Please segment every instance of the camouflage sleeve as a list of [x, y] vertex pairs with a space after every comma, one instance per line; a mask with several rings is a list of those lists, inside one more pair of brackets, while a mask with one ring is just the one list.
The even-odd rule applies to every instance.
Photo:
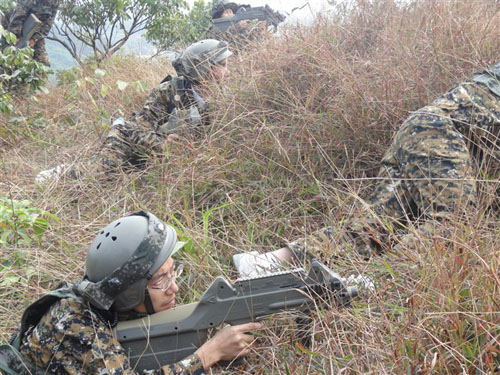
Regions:
[[161, 152], [161, 148], [164, 143], [165, 139], [164, 137], [156, 133], [151, 127], [146, 124], [142, 124], [139, 120], [135, 125], [129, 128], [129, 141], [134, 147], [137, 154], [143, 155], [147, 155], [151, 153], [151, 151], [156, 152]]
[[318, 257], [322, 254], [333, 254], [336, 248], [333, 233], [333, 227], [325, 227], [311, 234], [292, 242], [288, 243], [287, 246], [292, 252], [296, 260], [300, 263], [304, 263], [307, 258], [314, 257]]
[[132, 118], [137, 121], [142, 121], [146, 122], [156, 130], [169, 119], [170, 115], [175, 108], [181, 108], [183, 105], [182, 101], [183, 97], [178, 91], [176, 86], [177, 84], [182, 85], [183, 82], [179, 83], [180, 78], [176, 77], [172, 77], [171, 79], [160, 84], [157, 88], [153, 89], [149, 96], [146, 99], [141, 111], [133, 114]]
[[374, 221], [357, 218], [347, 221], [345, 225], [336, 229], [332, 227], [326, 227], [293, 242], [288, 243], [287, 247], [291, 250], [295, 258], [300, 262], [312, 257], [320, 259], [328, 263], [328, 260], [334, 259], [344, 254], [346, 250], [353, 249], [362, 256], [368, 258], [373, 255], [378, 253], [383, 249], [390, 246], [391, 239], [388, 233], [379, 225]]
[[[26, 333], [21, 346], [21, 352], [35, 369], [57, 374], [91, 374], [130, 375], [138, 373], [131, 367], [125, 351], [113, 335], [112, 330], [97, 317], [88, 307], [86, 303], [75, 299], [62, 299], [54, 304], [35, 327]], [[180, 375], [203, 374], [203, 367], [201, 361], [195, 354], [178, 363], [164, 366], [158, 369], [144, 371], [143, 375]]]

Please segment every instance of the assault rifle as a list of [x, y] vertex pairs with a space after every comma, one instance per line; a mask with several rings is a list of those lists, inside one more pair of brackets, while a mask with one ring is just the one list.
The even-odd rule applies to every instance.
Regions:
[[243, 20], [250, 20], [267, 21], [267, 25], [272, 26], [276, 29], [279, 23], [283, 22], [285, 20], [285, 16], [269, 7], [268, 4], [264, 6], [258, 7], [241, 6], [236, 13], [236, 14], [230, 17], [214, 19], [213, 22], [213, 29], [218, 32], [226, 32], [230, 26]]
[[203, 295], [199, 302], [183, 305], [139, 319], [121, 322], [117, 325], [115, 333], [118, 340], [128, 353], [131, 364], [139, 372], [145, 369], [152, 369], [177, 362], [194, 353], [207, 339], [209, 329], [214, 328], [224, 323], [239, 324], [258, 320], [262, 317], [286, 311], [297, 311], [306, 313], [315, 309], [317, 305], [327, 301], [337, 306], [344, 306], [349, 304], [352, 297], [358, 295], [356, 286], [348, 287], [339, 275], [329, 269], [317, 260], [313, 260], [308, 274], [302, 268], [287, 272], [280, 272], [256, 278], [238, 279], [232, 285], [223, 277], [217, 277]]
[[42, 23], [32, 12], [28, 17], [23, 24], [22, 31], [22, 35], [16, 44], [16, 47], [21, 49], [26, 47], [29, 45], [29, 41], [32, 37], [34, 33], [38, 31]]

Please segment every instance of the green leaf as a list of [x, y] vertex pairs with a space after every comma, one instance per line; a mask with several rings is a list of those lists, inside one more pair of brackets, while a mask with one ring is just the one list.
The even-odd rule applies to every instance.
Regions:
[[58, 223], [60, 223], [60, 221], [57, 215], [51, 213], [47, 211], [41, 211], [41, 214], [47, 217], [52, 219]]
[[177, 243], [176, 243], [172, 252], [172, 256], [174, 254], [181, 249], [186, 245], [186, 242], [184, 241], [177, 241]]
[[107, 73], [105, 70], [101, 69], [96, 69], [94, 72], [96, 77], [99, 78], [99, 79], [104, 77]]
[[128, 83], [120, 80], [119, 79], [116, 83], [119, 90], [121, 91], [125, 90], [128, 86]]
[[203, 222], [204, 236], [206, 242], [207, 240], [208, 234], [208, 230], [209, 218], [212, 212], [220, 209], [224, 208], [233, 204], [232, 202], [227, 202], [229, 203], [226, 203], [217, 207], [210, 209], [203, 213]]
[[31, 239], [25, 231], [26, 230], [19, 230], [18, 228], [17, 234], [23, 239], [19, 242], [28, 246], [31, 246], [32, 241]]
[[107, 94], [109, 87], [108, 85], [104, 84], [101, 87], [101, 91], [100, 93], [102, 98], [105, 98]]
[[397, 274], [391, 267], [385, 259], [382, 259], [382, 262], [385, 267], [394, 278], [395, 276], [396, 278]]
[[38, 237], [39, 238], [46, 232], [49, 226], [49, 222], [46, 220], [42, 218], [37, 218], [33, 224], [33, 229], [35, 233]]
[[12, 230], [5, 230], [2, 235], [0, 239], [0, 243], [1, 243], [5, 246], [9, 245], [8, 244], [7, 240], [9, 236], [12, 232]]
[[3, 281], [0, 284], [0, 286], [4, 287], [8, 287], [13, 285], [14, 284], [18, 283], [21, 279], [20, 277], [12, 274], [8, 274], [3, 277]]

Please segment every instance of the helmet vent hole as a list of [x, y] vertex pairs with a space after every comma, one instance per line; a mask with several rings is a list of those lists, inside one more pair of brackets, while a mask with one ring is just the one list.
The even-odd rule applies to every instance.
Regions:
[[116, 241], [117, 237], [115, 236], [113, 236], [111, 237], [113, 241]]
[[116, 227], [120, 225], [121, 223], [122, 222], [118, 222], [117, 225], [116, 223], [114, 227]]
[[107, 232], [105, 237], [108, 237], [110, 234], [110, 232]]
[[102, 234], [100, 235], [104, 234], [104, 230], [102, 231], [101, 232], [100, 234]]
[[96, 248], [99, 249], [101, 245], [101, 243], [99, 243]]

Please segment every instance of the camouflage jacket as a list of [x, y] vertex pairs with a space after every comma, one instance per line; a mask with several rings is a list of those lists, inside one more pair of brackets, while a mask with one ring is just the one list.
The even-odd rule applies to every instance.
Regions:
[[99, 163], [105, 173], [114, 170], [118, 167], [128, 164], [140, 166], [154, 153], [162, 153], [165, 140], [168, 135], [188, 131], [195, 134], [199, 127], [209, 123], [207, 105], [201, 97], [197, 94], [191, 81], [181, 76], [167, 76], [158, 87], [153, 90], [146, 100], [142, 110], [133, 114], [128, 121], [113, 124], [106, 138], [96, 161]]
[[[30, 327], [25, 333], [21, 342], [20, 352], [32, 366], [34, 370], [54, 374], [104, 374], [115, 375], [138, 374], [131, 367], [126, 353], [114, 336], [109, 322], [105, 319], [83, 299], [75, 296], [75, 298], [63, 298], [54, 303], [36, 326]], [[142, 374], [151, 375], [178, 375], [203, 374], [204, 370], [201, 361], [197, 355], [193, 354], [180, 362], [157, 369], [146, 370]]]
[[165, 135], [181, 131], [186, 128], [194, 128], [208, 123], [207, 111], [208, 107], [207, 103], [203, 100], [195, 90], [193, 83], [188, 79], [182, 76], [174, 76], [168, 75], [160, 84], [157, 88], [153, 89], [145, 102], [141, 111], [134, 113], [129, 120], [145, 127], [153, 128], [155, 132]]

